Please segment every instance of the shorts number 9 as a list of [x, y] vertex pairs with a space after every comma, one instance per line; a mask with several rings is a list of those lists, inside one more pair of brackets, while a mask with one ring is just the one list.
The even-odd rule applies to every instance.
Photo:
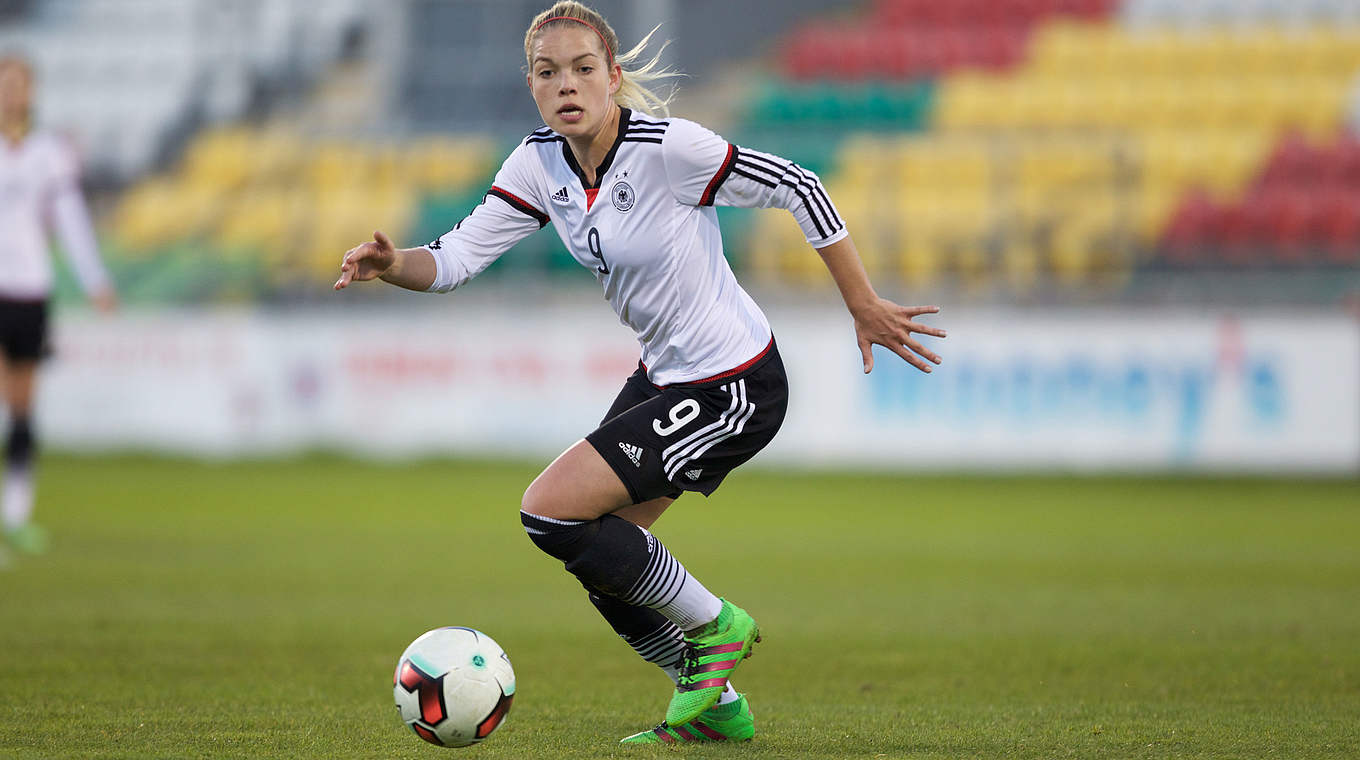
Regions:
[[685, 399], [671, 408], [669, 412], [670, 424], [666, 425], [659, 419], [653, 419], [653, 429], [659, 436], [666, 437], [674, 433], [696, 418], [701, 410], [698, 403], [692, 399]]

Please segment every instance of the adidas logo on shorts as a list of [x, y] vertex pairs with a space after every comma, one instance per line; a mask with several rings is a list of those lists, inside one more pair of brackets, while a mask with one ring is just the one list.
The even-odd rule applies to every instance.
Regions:
[[702, 474], [702, 469], [692, 469], [694, 470], [689, 470], [684, 473], [687, 478], [692, 481], [697, 481]]
[[552, 201], [561, 204], [570, 204], [570, 199], [566, 188], [568, 187], [564, 186], [550, 196]]
[[640, 467], [643, 451], [641, 447], [635, 445], [620, 442], [619, 447], [636, 467]]

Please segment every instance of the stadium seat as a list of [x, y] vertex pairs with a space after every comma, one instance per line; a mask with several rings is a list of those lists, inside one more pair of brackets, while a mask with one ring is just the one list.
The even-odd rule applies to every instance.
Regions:
[[1238, 267], [1255, 264], [1259, 238], [1259, 222], [1268, 212], [1260, 197], [1256, 196], [1239, 203], [1232, 203], [1216, 207], [1211, 227], [1213, 242], [1217, 244], [1220, 261]]
[[1162, 245], [1167, 255], [1168, 262], [1180, 266], [1193, 266], [1201, 262], [1202, 256], [1211, 243], [1216, 242], [1215, 227], [1217, 216], [1217, 207], [1203, 190], [1196, 189], [1187, 194], [1175, 211], [1162, 237]]
[[1261, 236], [1274, 262], [1287, 265], [1300, 264], [1306, 260], [1312, 246], [1316, 225], [1317, 207], [1307, 193], [1291, 186], [1267, 192], [1261, 200], [1264, 230]]
[[1348, 190], [1334, 189], [1327, 192], [1317, 199], [1318, 213], [1318, 242], [1324, 261], [1331, 264], [1356, 266], [1360, 264], [1360, 193], [1352, 188]]

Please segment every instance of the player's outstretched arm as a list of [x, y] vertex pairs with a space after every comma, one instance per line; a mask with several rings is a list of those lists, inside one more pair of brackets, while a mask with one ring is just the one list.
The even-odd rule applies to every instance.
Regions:
[[928, 362], [940, 364], [941, 358], [912, 337], [912, 332], [942, 338], [946, 337], [946, 331], [914, 321], [915, 317], [940, 311], [938, 306], [904, 307], [878, 296], [872, 286], [851, 237], [847, 235], [839, 241], [818, 249], [853, 317], [857, 340], [862, 353], [864, 372], [869, 373], [873, 367], [872, 344], [878, 344], [887, 348], [921, 371], [928, 373], [933, 370]]
[[386, 282], [411, 290], [426, 291], [433, 285], [437, 274], [435, 261], [430, 251], [424, 248], [395, 249], [389, 238], [382, 231], [375, 231], [373, 240], [350, 249], [343, 257], [340, 276], [334, 285], [334, 290], [341, 290], [353, 282], [362, 282], [379, 278]]

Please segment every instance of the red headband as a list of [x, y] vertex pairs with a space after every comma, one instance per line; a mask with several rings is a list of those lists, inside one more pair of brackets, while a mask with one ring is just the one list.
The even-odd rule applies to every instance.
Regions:
[[584, 25], [596, 33], [606, 51], [611, 67], [613, 63], [613, 55], [609, 45], [601, 32], [592, 24], [582, 19], [566, 16], [555, 16], [547, 19], [539, 24], [534, 30], [535, 33], [544, 26], [551, 22], [564, 20], [576, 22]]

